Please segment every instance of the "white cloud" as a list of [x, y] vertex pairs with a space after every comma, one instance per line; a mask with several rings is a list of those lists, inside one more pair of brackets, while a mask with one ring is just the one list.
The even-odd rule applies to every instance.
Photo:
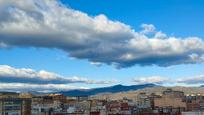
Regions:
[[134, 78], [133, 82], [137, 84], [150, 84], [148, 83], [157, 84], [162, 84], [171, 82], [171, 80], [169, 78], [157, 76], [152, 76], [150, 77], [144, 77]]
[[169, 79], [171, 78], [169, 77], [156, 76], [144, 77], [137, 77], [133, 79], [133, 82], [136, 84], [147, 84], [151, 83], [156, 84], [167, 84], [182, 85], [180, 86], [187, 85], [191, 85], [191, 86], [203, 84], [204, 82], [204, 75], [196, 75], [198, 76], [184, 77], [178, 77]]
[[140, 32], [143, 34], [155, 33], [156, 31], [156, 29], [154, 25], [150, 24], [143, 24], [140, 26], [144, 29]]
[[28, 0], [24, 1], [14, 0], [0, 0], [0, 47], [4, 46], [11, 47], [32, 47], [55, 48], [60, 49], [68, 53], [70, 57], [78, 59], [86, 59], [92, 62], [118, 66], [118, 68], [129, 67], [135, 65], [148, 65], [169, 66], [181, 64], [191, 64], [204, 62], [203, 58], [204, 52], [204, 43], [201, 38], [195, 37], [177, 38], [179, 37], [171, 37], [160, 31], [156, 31], [155, 25], [142, 24], [143, 30], [136, 32], [130, 26], [118, 21], [112, 21], [102, 14], [95, 16], [89, 16], [88, 14], [66, 7], [55, 0]]
[[179, 83], [190, 84], [203, 84], [204, 82], [204, 75], [200, 75], [196, 76], [188, 77], [179, 78], [175, 81]]
[[85, 78], [75, 76], [71, 77], [67, 77], [51, 72], [46, 71], [44, 70], [36, 71], [32, 69], [26, 68], [20, 68], [20, 69], [8, 66], [9, 65], [0, 65], [0, 81], [4, 83], [22, 83], [39, 84], [63, 84], [76, 83], [93, 84], [111, 84], [115, 82], [116, 81], [110, 81], [106, 80], [102, 81], [93, 80]]
[[166, 34], [160, 31], [158, 32], [156, 32], [154, 38], [157, 39], [164, 39], [168, 38]]
[[98, 62], [91, 62], [90, 64], [94, 65], [99, 67], [102, 66], [102, 63]]

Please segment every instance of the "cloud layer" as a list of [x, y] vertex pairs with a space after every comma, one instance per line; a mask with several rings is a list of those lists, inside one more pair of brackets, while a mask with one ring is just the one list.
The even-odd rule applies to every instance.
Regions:
[[112, 84], [116, 82], [115, 80], [93, 80], [82, 77], [76, 77], [78, 76], [71, 77], [67, 77], [60, 75], [56, 73], [50, 72], [43, 70], [38, 71], [28, 68], [16, 68], [6, 65], [0, 65], [0, 91], [58, 91], [76, 89], [88, 89], [85, 87], [77, 86], [73, 85], [74, 83], [83, 84], [97, 84], [99, 85]]
[[0, 0], [0, 48], [17, 47], [32, 47], [55, 48], [60, 49], [68, 53], [70, 57], [73, 57], [79, 59], [86, 59], [95, 64], [104, 64], [113, 65], [119, 68], [129, 67], [135, 65], [150, 65], [167, 66], [180, 64], [199, 63], [204, 61], [204, 43], [201, 38], [195, 37], [178, 38], [169, 36], [160, 31], [157, 31], [154, 25], [142, 24], [142, 30], [138, 32], [134, 31], [130, 26], [118, 21], [109, 20], [105, 15], [101, 14], [96, 16], [90, 16], [87, 14], [67, 7], [55, 0], [28, 0], [24, 1], [10, 0]]
[[61, 75], [54, 73], [43, 70], [39, 71], [36, 71], [32, 69], [26, 68], [20, 68], [20, 69], [12, 67], [5, 65], [0, 65], [0, 82], [7, 83], [21, 83], [38, 84], [65, 84], [76, 83], [93, 84], [110, 84], [114, 82], [115, 81], [100, 81], [92, 80], [85, 78], [75, 76], [73, 77], [65, 77]]
[[204, 84], [204, 75], [197, 75], [199, 76], [195, 76], [182, 78], [177, 79], [178, 84], [179, 83], [192, 84]]
[[179, 77], [175, 79], [172, 79], [168, 77], [157, 76], [143, 77], [138, 77], [133, 79], [133, 82], [136, 84], [147, 84], [151, 83], [156, 84], [175, 84], [180, 85], [178, 84], [187, 85], [195, 85], [204, 84], [204, 75], [197, 75], [199, 76], [183, 77]]
[[[118, 81], [112, 80], [102, 80], [102, 81], [87, 79], [88, 78], [76, 77], [77, 76], [71, 77], [67, 77], [51, 72], [46, 71], [44, 70], [36, 71], [32, 69], [28, 68], [16, 68], [6, 65], [0, 65], [0, 91], [36, 91], [49, 92], [66, 90], [77, 89], [87, 89], [87, 87], [74, 86], [73, 84], [75, 83], [84, 84], [113, 84], [117, 82]], [[199, 76], [185, 77], [179, 77], [175, 79], [170, 79], [172, 78], [158, 76], [142, 77], [138, 77], [133, 79], [134, 84], [148, 84], [150, 83], [162, 85], [163, 84], [178, 84], [194, 85], [203, 84], [204, 82], [204, 75], [197, 75]]]
[[165, 77], [156, 76], [153, 76], [149, 77], [143, 77], [135, 78], [133, 79], [134, 83], [139, 84], [147, 84], [151, 83], [156, 84], [161, 84], [170, 82], [170, 79]]
[[31, 91], [44, 92], [53, 92], [64, 91], [76, 89], [90, 89], [86, 87], [84, 87], [74, 86], [66, 84], [36, 84], [20, 83], [0, 83], [0, 91], [5, 91], [18, 92], [16, 91], [21, 92], [27, 92]]

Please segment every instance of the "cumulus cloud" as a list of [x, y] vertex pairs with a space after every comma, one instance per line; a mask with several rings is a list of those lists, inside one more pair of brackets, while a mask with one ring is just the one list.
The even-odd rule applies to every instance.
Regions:
[[143, 24], [142, 26], [143, 30], [137, 32], [128, 25], [118, 21], [114, 21], [102, 14], [95, 16], [90, 16], [87, 14], [77, 10], [75, 10], [65, 6], [56, 0], [0, 0], [0, 47], [31, 47], [54, 48], [60, 49], [68, 53], [70, 57], [78, 59], [86, 59], [91, 62], [96, 62], [102, 64], [114, 65], [119, 68], [129, 67], [135, 65], [149, 65], [168, 66], [180, 64], [190, 64], [204, 62], [204, 43], [201, 38], [195, 37], [191, 37], [181, 38], [169, 36], [160, 31], [156, 31], [154, 25]]
[[0, 65], [0, 82], [7, 83], [19, 83], [42, 84], [63, 84], [76, 83], [93, 84], [110, 84], [116, 82], [114, 81], [101, 81], [93, 80], [85, 78], [75, 76], [73, 77], [66, 77], [55, 73], [49, 72], [44, 70], [36, 71], [32, 69], [26, 68], [20, 68], [20, 69], [8, 66], [9, 65]]
[[150, 77], [143, 77], [135, 78], [133, 79], [134, 83], [139, 84], [150, 84], [148, 83], [157, 84], [169, 83], [170, 81], [170, 79], [165, 77], [156, 76], [152, 76]]
[[150, 24], [143, 24], [140, 26], [144, 29], [140, 32], [143, 34], [155, 33], [156, 31], [156, 29], [154, 25]]

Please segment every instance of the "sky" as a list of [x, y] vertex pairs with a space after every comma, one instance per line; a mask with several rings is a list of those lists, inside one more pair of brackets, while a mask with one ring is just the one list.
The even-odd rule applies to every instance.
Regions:
[[100, 87], [110, 86], [118, 84], [129, 85], [152, 83], [167, 86], [174, 86], [178, 85], [185, 86], [198, 86], [204, 84], [204, 22], [204, 0], [147, 0], [111, 0], [107, 1], [103, 0], [93, 0], [89, 1], [77, 0], [26, 0], [18, 1], [12, 0], [8, 1], [0, 0], [0, 83], [0, 90], [17, 91], [57, 91], [75, 89], [86, 89]]

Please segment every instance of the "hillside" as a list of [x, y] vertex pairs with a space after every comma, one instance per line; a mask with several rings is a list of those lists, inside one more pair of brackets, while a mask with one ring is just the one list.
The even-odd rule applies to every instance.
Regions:
[[104, 93], [102, 94], [107, 93], [116, 93], [128, 91], [132, 91], [140, 89], [143, 89], [149, 87], [153, 87], [157, 86], [153, 84], [135, 85], [127, 86], [122, 85], [118, 84], [120, 85], [117, 85], [109, 87], [96, 88], [92, 89], [82, 90], [73, 90], [58, 92], [61, 93], [67, 96], [89, 96]]
[[186, 94], [204, 94], [204, 87], [180, 87], [182, 86], [168, 87], [156, 86], [154, 87], [149, 87], [141, 89], [140, 89], [133, 91], [127, 91], [115, 93], [107, 93], [95, 95], [91, 96], [91, 98], [98, 99], [124, 99], [122, 98], [126, 97], [130, 99], [134, 99], [132, 100], [136, 99], [137, 94], [141, 92], [146, 92], [148, 94], [154, 93], [158, 94], [162, 94], [162, 92], [168, 88], [170, 88], [177, 91], [182, 91]]

